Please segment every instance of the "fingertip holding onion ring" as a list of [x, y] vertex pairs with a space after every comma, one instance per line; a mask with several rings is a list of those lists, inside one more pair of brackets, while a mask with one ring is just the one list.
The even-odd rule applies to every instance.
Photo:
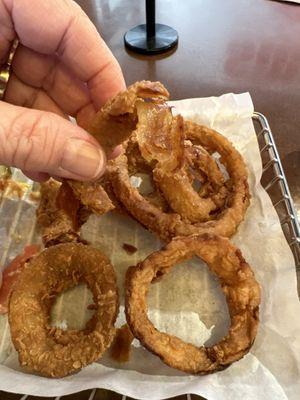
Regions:
[[[118, 313], [118, 294], [115, 274], [112, 266], [108, 260], [99, 250], [82, 244], [70, 243], [65, 243], [48, 248], [32, 259], [24, 268], [10, 298], [9, 307], [9, 321], [12, 340], [15, 347], [19, 354], [20, 365], [47, 377], [62, 377], [78, 371], [83, 367], [99, 359], [112, 342], [115, 334], [114, 324]], [[64, 330], [50, 326], [49, 312], [56, 296], [69, 288], [76, 286], [80, 282], [84, 282], [91, 291], [96, 309], [94, 314], [83, 330]]]
[[[169, 366], [191, 374], [203, 375], [221, 370], [243, 357], [250, 349], [256, 336], [259, 320], [260, 288], [250, 267], [244, 259], [240, 251], [225, 238], [206, 234], [202, 235], [173, 239], [165, 248], [152, 254], [136, 266], [128, 269], [126, 276], [125, 311], [128, 324], [133, 335], [150, 351], [161, 358]], [[227, 302], [231, 323], [227, 335], [216, 344], [210, 347], [197, 347], [174, 336], [157, 330], [147, 316], [147, 293], [151, 284], [158, 277], [162, 278], [174, 265], [190, 258], [195, 255], [206, 262], [211, 271], [218, 277]]]

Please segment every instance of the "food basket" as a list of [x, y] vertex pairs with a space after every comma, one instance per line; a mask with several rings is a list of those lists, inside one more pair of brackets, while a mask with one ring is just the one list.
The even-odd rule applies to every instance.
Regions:
[[[279, 216], [281, 225], [287, 241], [293, 253], [295, 261], [298, 281], [298, 293], [300, 297], [300, 230], [297, 218], [297, 213], [294, 207], [288, 185], [272, 133], [266, 117], [260, 113], [255, 112], [253, 115], [253, 122], [257, 136], [263, 166], [261, 182], [263, 186], [268, 193]], [[107, 399], [112, 400], [124, 400], [128, 397], [107, 390], [99, 389], [93, 389], [66, 396], [60, 396], [55, 398], [55, 400], [65, 399], [80, 400], [103, 400]], [[27, 400], [42, 399], [37, 397], [20, 394], [13, 394], [0, 391], [0, 400]], [[15, 236], [15, 230], [19, 216], [22, 211], [21, 206], [15, 210], [14, 218], [11, 222], [11, 233]], [[176, 397], [177, 400], [203, 399], [203, 397], [187, 394]], [[32, 189], [31, 187], [27, 187], [24, 194], [28, 197]], [[5, 254], [0, 255], [1, 263], [5, 258]], [[0, 194], [0, 208], [2, 207], [1, 196]]]

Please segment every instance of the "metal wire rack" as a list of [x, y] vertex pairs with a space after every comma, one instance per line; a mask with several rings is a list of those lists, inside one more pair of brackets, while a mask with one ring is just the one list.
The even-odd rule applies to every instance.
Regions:
[[268, 192], [275, 208], [279, 216], [282, 228], [295, 259], [296, 269], [299, 274], [300, 270], [300, 229], [296, 211], [293, 202], [285, 175], [276, 145], [268, 122], [265, 116], [256, 112], [253, 116], [254, 126], [256, 130], [262, 161], [263, 169], [261, 182], [266, 191]]
[[[294, 206], [288, 185], [274, 139], [270, 127], [266, 118], [263, 114], [255, 112], [253, 116], [253, 121], [257, 137], [261, 155], [263, 168], [261, 182], [263, 186], [268, 193], [279, 216], [282, 228], [295, 259], [296, 269], [299, 274], [298, 279], [298, 284], [300, 277], [300, 229], [296, 211]], [[57, 400], [133, 400], [126, 396], [106, 390], [100, 389], [93, 389], [66, 396], [60, 396], [50, 399]], [[0, 391], [0, 400], [38, 400], [43, 398], [26, 395], [7, 393]], [[187, 394], [173, 398], [173, 400], [188, 400], [205, 399], [200, 396]]]

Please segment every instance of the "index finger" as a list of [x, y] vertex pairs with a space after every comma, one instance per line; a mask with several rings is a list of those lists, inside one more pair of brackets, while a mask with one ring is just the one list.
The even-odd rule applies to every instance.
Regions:
[[38, 0], [0, 0], [3, 2], [12, 17], [14, 28], [21, 42], [27, 47], [44, 54], [57, 54], [73, 73], [81, 80], [87, 83], [92, 100], [97, 108], [103, 105], [106, 100], [125, 89], [125, 83], [120, 66], [88, 17], [78, 5], [71, 0], [49, 0], [45, 3]]

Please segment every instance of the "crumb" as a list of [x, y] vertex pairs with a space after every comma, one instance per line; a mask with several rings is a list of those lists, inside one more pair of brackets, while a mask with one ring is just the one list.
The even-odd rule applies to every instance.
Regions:
[[25, 191], [28, 189], [29, 185], [26, 183], [21, 182], [17, 182], [11, 179], [6, 179], [6, 181], [4, 184], [4, 189], [7, 189], [7, 195], [16, 195], [20, 200], [23, 196]]
[[32, 191], [34, 192], [30, 192], [29, 196], [30, 200], [35, 201], [33, 202], [38, 202], [40, 200], [41, 196], [41, 195], [39, 191]]
[[122, 248], [129, 254], [134, 254], [138, 249], [134, 246], [130, 244], [126, 243], [123, 243], [123, 244]]
[[4, 179], [0, 179], [0, 191], [5, 191], [6, 188], [8, 184], [8, 180], [3, 178]]
[[23, 238], [21, 234], [15, 233], [13, 235], [12, 233], [12, 238], [16, 244], [22, 243], [21, 242]]

